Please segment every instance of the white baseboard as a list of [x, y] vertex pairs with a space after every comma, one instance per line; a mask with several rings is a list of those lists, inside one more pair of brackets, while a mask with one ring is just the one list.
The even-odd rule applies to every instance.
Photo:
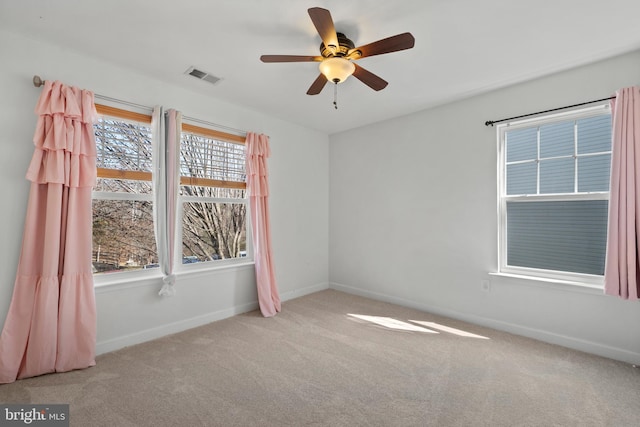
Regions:
[[285, 292], [280, 294], [281, 301], [285, 301], [293, 299], [307, 295], [324, 290], [329, 289], [329, 282], [325, 282], [314, 285], [296, 289], [294, 290]]
[[328, 288], [384, 302], [391, 303], [410, 308], [479, 325], [557, 345], [636, 365], [640, 365], [640, 354], [631, 351], [577, 338], [516, 324], [442, 308], [409, 300], [366, 290], [337, 283], [331, 282]]
[[120, 349], [129, 346], [156, 339], [203, 325], [257, 309], [258, 305], [257, 301], [249, 303], [190, 318], [164, 325], [123, 336], [96, 343], [96, 354], [99, 355]]
[[[255, 310], [259, 308], [257, 300], [249, 303], [244, 304], [217, 311], [148, 329], [100, 342], [96, 343], [96, 354], [99, 355], [120, 349], [129, 346], [134, 345], [183, 331], [240, 314]], [[280, 294], [282, 302], [330, 288], [327, 282], [325, 283], [318, 284], [285, 292]]]

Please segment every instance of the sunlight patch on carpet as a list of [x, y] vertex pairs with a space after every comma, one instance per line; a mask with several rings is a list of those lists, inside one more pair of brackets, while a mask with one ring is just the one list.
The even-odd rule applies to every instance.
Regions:
[[428, 333], [438, 334], [438, 332], [418, 326], [419, 325], [412, 324], [388, 317], [374, 316], [355, 314], [348, 314], [348, 316], [376, 324], [390, 329], [397, 330]]
[[409, 322], [415, 323], [426, 327], [434, 329], [464, 337], [474, 338], [481, 339], [490, 339], [487, 337], [475, 334], [461, 330], [438, 324], [438, 323], [422, 321], [413, 320], [409, 320]]
[[454, 328], [434, 322], [415, 320], [402, 321], [391, 317], [355, 314], [349, 313], [347, 316], [384, 327], [393, 330], [438, 334], [442, 332], [466, 338], [485, 339], [490, 339], [488, 337], [471, 333], [463, 330]]

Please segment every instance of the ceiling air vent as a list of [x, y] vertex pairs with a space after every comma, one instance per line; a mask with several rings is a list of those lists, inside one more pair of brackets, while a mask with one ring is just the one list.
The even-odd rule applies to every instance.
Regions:
[[185, 73], [195, 77], [202, 80], [206, 81], [212, 84], [215, 84], [221, 80], [221, 78], [215, 76], [209, 73], [199, 70], [194, 67], [190, 67]]

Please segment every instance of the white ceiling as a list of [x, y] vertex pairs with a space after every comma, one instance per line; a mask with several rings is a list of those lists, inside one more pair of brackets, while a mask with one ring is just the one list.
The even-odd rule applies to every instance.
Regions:
[[[154, 0], [0, 0], [0, 26], [128, 67], [170, 83], [329, 133], [333, 133], [410, 113], [472, 95], [640, 48], [640, 0], [397, 0]], [[413, 49], [362, 59], [357, 64], [390, 82], [384, 90], [375, 92], [353, 77], [338, 86], [338, 110], [333, 110], [333, 86], [328, 83], [320, 95], [310, 96], [305, 93], [318, 74], [317, 63], [264, 64], [258, 58], [263, 54], [318, 55], [321, 41], [307, 13], [308, 8], [317, 6], [330, 10], [337, 30], [344, 33], [359, 46], [403, 32], [411, 32], [417, 41]], [[183, 74], [191, 65], [222, 78], [215, 86]]]

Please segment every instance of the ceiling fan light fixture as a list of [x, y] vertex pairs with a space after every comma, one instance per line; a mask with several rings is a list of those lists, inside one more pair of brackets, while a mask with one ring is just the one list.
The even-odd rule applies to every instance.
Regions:
[[346, 80], [349, 76], [353, 74], [355, 70], [355, 65], [350, 61], [341, 57], [331, 57], [333, 58], [328, 58], [322, 61], [319, 65], [320, 72], [330, 81], [336, 83], [340, 83]]

